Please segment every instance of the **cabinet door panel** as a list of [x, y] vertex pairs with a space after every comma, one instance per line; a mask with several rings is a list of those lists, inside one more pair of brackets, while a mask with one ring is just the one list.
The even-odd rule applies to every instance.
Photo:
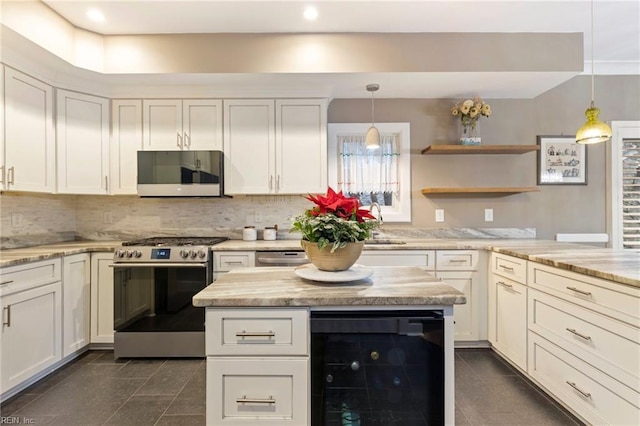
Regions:
[[324, 100], [276, 100], [276, 107], [276, 192], [281, 194], [322, 193], [326, 191], [327, 183], [327, 146], [326, 123], [326, 104]]
[[462, 305], [454, 305], [454, 339], [457, 341], [475, 341], [479, 340], [479, 314], [477, 304], [479, 300], [477, 284], [479, 279], [477, 272], [465, 271], [454, 271], [448, 272], [437, 271], [436, 276], [457, 290], [465, 294], [467, 299], [467, 303]]
[[4, 166], [4, 175], [5, 189], [10, 190], [44, 192], [55, 192], [55, 147], [53, 117], [53, 91], [52, 87], [10, 68], [5, 67], [4, 95], [5, 99], [4, 121], [5, 131], [4, 145], [5, 162], [0, 164]]
[[108, 189], [109, 157], [109, 115], [107, 99], [58, 89], [57, 104], [57, 127], [58, 191], [62, 193], [85, 194], [106, 194]]
[[113, 254], [109, 253], [94, 253], [91, 260], [91, 343], [113, 343], [114, 335], [114, 270], [110, 265], [112, 264]]
[[63, 357], [71, 354], [89, 344], [90, 340], [90, 258], [89, 254], [79, 254], [72, 256], [68, 256], [63, 259]]
[[494, 297], [495, 315], [495, 337], [494, 346], [516, 365], [526, 371], [527, 341], [527, 287], [518, 283], [499, 276], [493, 275], [491, 285], [495, 287]]
[[223, 150], [222, 127], [222, 101], [218, 100], [183, 100], [183, 120], [184, 148], [191, 150]]
[[61, 301], [61, 282], [54, 283], [6, 296], [2, 298], [3, 322], [1, 341], [1, 351], [2, 355], [1, 374], [2, 393], [21, 383], [54, 364], [61, 359], [61, 314], [62, 310]]
[[113, 127], [110, 145], [110, 193], [121, 195], [137, 195], [137, 152], [142, 149], [142, 100], [112, 100], [112, 119]]
[[274, 153], [275, 148], [274, 111], [274, 102], [270, 100], [239, 100], [224, 102], [224, 128], [225, 178], [225, 192], [229, 194], [264, 194], [273, 192], [276, 184]]
[[143, 100], [143, 150], [177, 150], [182, 149], [184, 142], [182, 131], [182, 100]]

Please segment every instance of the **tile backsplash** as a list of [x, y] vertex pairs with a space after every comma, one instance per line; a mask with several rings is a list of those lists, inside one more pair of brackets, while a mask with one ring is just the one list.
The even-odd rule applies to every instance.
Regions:
[[[5, 193], [0, 197], [1, 211], [0, 248], [7, 249], [74, 240], [120, 240], [156, 236], [224, 236], [234, 239], [241, 239], [243, 226], [255, 225], [260, 239], [262, 229], [267, 226], [278, 225], [278, 239], [300, 239], [300, 234], [289, 234], [292, 218], [310, 207], [309, 201], [299, 195], [285, 196], [236, 196], [232, 198], [140, 198], [136, 196], [85, 196], [17, 193]], [[402, 238], [536, 238], [536, 228], [414, 228], [406, 226], [395, 227], [389, 223], [380, 230], [387, 236]]]
[[76, 196], [29, 193], [3, 193], [0, 197], [0, 248], [12, 248], [74, 240], [76, 229]]

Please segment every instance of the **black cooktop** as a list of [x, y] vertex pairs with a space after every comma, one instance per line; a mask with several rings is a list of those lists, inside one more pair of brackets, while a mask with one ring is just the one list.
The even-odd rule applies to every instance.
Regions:
[[205, 246], [214, 245], [229, 239], [228, 237], [153, 237], [122, 242], [122, 246]]

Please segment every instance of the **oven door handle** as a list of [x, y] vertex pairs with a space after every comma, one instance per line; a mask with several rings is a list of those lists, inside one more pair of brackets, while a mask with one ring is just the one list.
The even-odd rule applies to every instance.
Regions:
[[113, 268], [139, 268], [146, 267], [144, 268], [153, 267], [170, 267], [193, 268], [207, 268], [209, 264], [205, 263], [164, 263], [160, 262], [156, 263], [151, 262], [147, 263], [139, 262], [133, 262], [129, 263], [117, 263], [107, 265]]

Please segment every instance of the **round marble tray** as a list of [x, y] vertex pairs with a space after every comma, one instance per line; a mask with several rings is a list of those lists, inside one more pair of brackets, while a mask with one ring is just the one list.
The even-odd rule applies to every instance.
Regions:
[[314, 265], [310, 264], [296, 268], [294, 272], [302, 278], [315, 281], [333, 283], [337, 283], [355, 281], [367, 278], [373, 274], [373, 269], [366, 266], [355, 264], [348, 269], [344, 271], [331, 272], [318, 270]]

